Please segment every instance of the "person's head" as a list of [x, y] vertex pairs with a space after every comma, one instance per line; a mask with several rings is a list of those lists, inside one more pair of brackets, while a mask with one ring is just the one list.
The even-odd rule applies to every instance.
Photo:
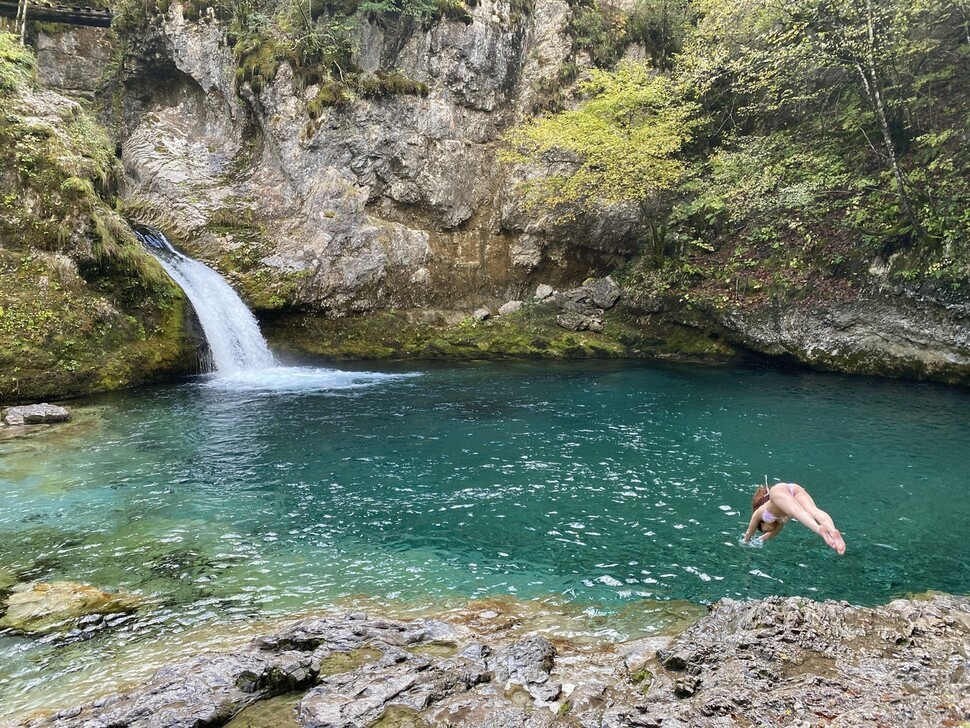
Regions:
[[[769, 500], [769, 494], [767, 486], [759, 486], [754, 493], [752, 500], [752, 512], [756, 511]], [[776, 523], [766, 524], [763, 520], [758, 523], [758, 530], [762, 532], [766, 532], [765, 529], [767, 527], [769, 531], [774, 530]]]

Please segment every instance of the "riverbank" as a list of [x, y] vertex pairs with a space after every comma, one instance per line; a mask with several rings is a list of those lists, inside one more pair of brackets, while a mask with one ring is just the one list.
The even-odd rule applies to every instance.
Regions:
[[614, 643], [571, 640], [539, 632], [523, 634], [515, 620], [488, 608], [461, 610], [442, 617], [400, 621], [359, 614], [306, 618], [233, 652], [203, 655], [162, 669], [137, 688], [54, 713], [23, 716], [8, 725], [35, 728], [46, 726], [342, 726], [695, 726], [760, 725], [775, 719], [789, 725], [960, 726], [970, 718], [970, 675], [965, 647], [970, 637], [970, 598], [937, 595], [926, 599], [894, 601], [882, 607], [860, 608], [841, 602], [773, 597], [758, 601], [723, 600], [681, 634]]

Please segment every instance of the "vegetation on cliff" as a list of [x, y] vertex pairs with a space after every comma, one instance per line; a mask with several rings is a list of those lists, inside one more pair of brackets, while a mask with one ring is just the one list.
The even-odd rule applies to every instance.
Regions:
[[[970, 147], [965, 143], [970, 109], [970, 14], [954, 0], [898, 0], [798, 0], [780, 5], [759, 0], [694, 0], [677, 14], [681, 53], [650, 52], [652, 71], [642, 62], [595, 74], [580, 107], [529, 123], [510, 137], [518, 157], [547, 163], [554, 159], [568, 170], [531, 187], [548, 204], [560, 207], [572, 189], [571, 202], [625, 199], [642, 204], [645, 219], [644, 254], [630, 266], [626, 280], [636, 294], [675, 294], [686, 302], [719, 307], [756, 305], [772, 296], [812, 295], [851, 297], [859, 275], [876, 257], [885, 260], [898, 283], [917, 282], [952, 290], [966, 285], [970, 276]], [[661, 166], [644, 161], [644, 129], [666, 141]], [[648, 92], [662, 84], [670, 93], [660, 106]], [[667, 2], [647, 0], [639, 5], [668, 6]], [[617, 95], [616, 87], [626, 84], [630, 92]]]
[[[180, 5], [183, 17], [196, 20], [208, 14], [225, 22], [237, 65], [236, 78], [238, 84], [257, 94], [274, 79], [281, 64], [289, 64], [300, 87], [317, 87], [315, 95], [308, 100], [307, 109], [315, 120], [327, 107], [347, 105], [357, 98], [378, 98], [397, 95], [427, 95], [429, 89], [424, 83], [408, 78], [392, 65], [393, 59], [373, 72], [365, 72], [356, 62], [361, 27], [368, 22], [375, 22], [401, 46], [414, 33], [442, 20], [455, 20], [468, 24], [472, 17], [463, 0], [293, 0], [281, 3], [252, 0], [219, 0], [200, 2], [190, 0]], [[120, 18], [114, 27], [123, 35], [148, 22], [154, 14], [168, 12], [172, 2], [168, 0], [136, 1], [124, 0], [116, 7]]]
[[33, 88], [34, 59], [13, 35], [0, 33], [0, 154], [0, 382], [0, 402], [45, 398], [115, 388], [184, 367], [186, 351], [184, 298], [156, 263], [141, 247], [111, 205], [116, 161], [104, 131], [77, 102]]

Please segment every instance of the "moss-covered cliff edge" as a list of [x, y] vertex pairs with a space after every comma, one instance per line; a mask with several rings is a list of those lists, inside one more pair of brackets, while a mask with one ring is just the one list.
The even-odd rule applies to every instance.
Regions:
[[114, 149], [97, 120], [77, 102], [34, 86], [34, 58], [13, 35], [0, 33], [0, 158], [0, 401], [7, 403], [61, 397], [114, 389], [189, 371], [194, 367], [197, 340], [188, 329], [190, 311], [182, 294], [138, 243], [110, 203], [115, 189]]

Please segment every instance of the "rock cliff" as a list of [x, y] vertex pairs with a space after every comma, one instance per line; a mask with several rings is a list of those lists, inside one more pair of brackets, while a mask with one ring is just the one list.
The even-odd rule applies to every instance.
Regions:
[[[229, 24], [210, 9], [195, 13], [179, 2], [116, 38], [119, 59], [96, 92], [125, 166], [121, 208], [128, 218], [162, 227], [181, 246], [219, 269], [262, 316], [271, 342], [282, 348], [336, 357], [421, 356], [508, 355], [540, 356], [567, 350], [575, 355], [732, 357], [753, 354], [827, 370], [970, 383], [970, 351], [967, 288], [944, 290], [901, 282], [892, 260], [859, 261], [856, 273], [835, 283], [851, 295], [827, 295], [828, 283], [805, 282], [771, 297], [737, 302], [720, 290], [716, 304], [695, 295], [690, 284], [644, 299], [629, 273], [642, 232], [638, 211], [621, 205], [565, 216], [525, 206], [518, 184], [544, 172], [510, 165], [501, 156], [503, 133], [532, 114], [591, 63], [568, 35], [575, 8], [564, 0], [530, 4], [505, 0], [483, 0], [465, 7], [465, 14], [424, 23], [387, 22], [372, 15], [358, 18], [354, 64], [363, 79], [394, 78], [406, 91], [358, 92], [328, 102], [328, 83], [287, 62], [272, 64], [265, 79], [242, 75]], [[620, 303], [592, 330], [566, 316], [568, 326], [584, 329], [562, 346], [547, 345], [564, 331], [555, 311], [541, 305], [504, 318], [511, 328], [524, 321], [520, 334], [497, 337], [494, 323], [462, 328], [459, 339], [479, 341], [477, 346], [424, 345], [442, 329], [468, 323], [478, 308], [495, 313], [508, 301], [530, 301], [538, 284], [565, 290], [612, 273], [625, 289]], [[102, 41], [71, 41], [69, 33], [59, 42], [42, 40], [42, 78], [94, 94], [93, 73], [108, 63]], [[75, 48], [88, 48], [88, 74], [44, 71], [45, 61], [59, 64]], [[541, 346], [522, 345], [522, 335]]]
[[376, 98], [363, 96], [310, 113], [320, 84], [303, 85], [290, 64], [281, 63], [268, 84], [239, 83], [225, 25], [214, 19], [186, 21], [177, 2], [129, 46], [120, 90], [123, 112], [116, 121], [127, 177], [124, 199], [136, 217], [161, 225], [193, 251], [220, 262], [260, 309], [287, 305], [337, 315], [381, 309], [435, 306], [461, 310], [521, 297], [538, 282], [569, 283], [602, 272], [634, 250], [637, 218], [626, 209], [608, 210], [596, 219], [557, 226], [552, 219], [522, 208], [514, 191], [517, 175], [499, 160], [502, 132], [529, 112], [543, 83], [558, 72], [571, 49], [564, 30], [570, 7], [563, 0], [541, 3], [530, 15], [514, 15], [507, 0], [485, 0], [470, 8], [466, 21], [444, 19], [410, 31], [363, 19], [356, 63], [364, 75], [392, 71], [426, 89], [425, 95], [392, 94]]
[[920, 726], [959, 725], [970, 717], [970, 665], [965, 647], [970, 636], [970, 601], [942, 595], [926, 601], [901, 600], [868, 610], [843, 603], [774, 598], [758, 602], [721, 601], [702, 619], [677, 637], [654, 637], [628, 643], [591, 645], [520, 632], [493, 612], [462, 612], [444, 620], [427, 619], [403, 622], [357, 615], [305, 619], [275, 634], [254, 640], [249, 648], [230, 654], [208, 655], [160, 670], [141, 687], [48, 715], [26, 716], [13, 725], [32, 727], [253, 725], [266, 723], [335, 728], [389, 726], [537, 728], [541, 726], [599, 726], [606, 728], [761, 725]]

